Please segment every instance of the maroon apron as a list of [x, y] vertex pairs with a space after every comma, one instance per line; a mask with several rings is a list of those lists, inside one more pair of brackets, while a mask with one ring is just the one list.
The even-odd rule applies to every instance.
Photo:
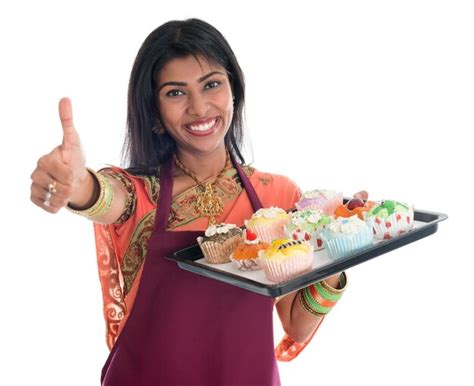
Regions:
[[[157, 208], [155, 227], [148, 244], [148, 251], [135, 301], [127, 321], [111, 351], [102, 371], [102, 386], [200, 385], [205, 386], [232, 385], [239, 386], [271, 386], [280, 385], [278, 371], [274, 353], [273, 328], [273, 299], [180, 269], [175, 262], [165, 258], [173, 252], [196, 243], [196, 238], [204, 233], [199, 231], [166, 231], [171, 207], [174, 163], [170, 160], [160, 170], [160, 191]], [[263, 206], [249, 180], [238, 164], [232, 160], [255, 212]]]

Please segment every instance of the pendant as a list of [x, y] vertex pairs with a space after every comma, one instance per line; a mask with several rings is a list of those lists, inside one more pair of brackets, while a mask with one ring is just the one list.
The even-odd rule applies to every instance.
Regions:
[[217, 196], [213, 190], [212, 183], [206, 183], [205, 190], [197, 198], [197, 202], [196, 207], [197, 211], [203, 216], [209, 216], [209, 225], [213, 225], [216, 221], [216, 217], [223, 212], [223, 204], [221, 198]]

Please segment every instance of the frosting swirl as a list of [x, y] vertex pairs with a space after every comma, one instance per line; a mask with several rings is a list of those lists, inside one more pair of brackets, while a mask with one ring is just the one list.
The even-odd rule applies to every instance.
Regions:
[[230, 224], [222, 223], [221, 224], [217, 224], [209, 226], [206, 230], [205, 232], [205, 236], [207, 237], [211, 237], [215, 235], [224, 234], [228, 233], [231, 230], [236, 228], [238, 227], [234, 224]]

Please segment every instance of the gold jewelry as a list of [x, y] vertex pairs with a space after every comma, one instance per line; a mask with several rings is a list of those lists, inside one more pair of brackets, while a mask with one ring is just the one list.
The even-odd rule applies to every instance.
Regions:
[[113, 189], [110, 183], [107, 178], [102, 175], [97, 173], [91, 169], [87, 168], [88, 172], [94, 177], [99, 184], [99, 195], [96, 201], [93, 205], [88, 208], [84, 209], [76, 209], [72, 207], [68, 204], [67, 209], [73, 213], [80, 215], [93, 220], [103, 215], [110, 209], [113, 199]]
[[213, 181], [200, 181], [194, 173], [189, 170], [186, 166], [179, 161], [176, 154], [174, 154], [174, 161], [177, 167], [185, 174], [192, 178], [197, 184], [201, 191], [197, 198], [196, 209], [200, 215], [209, 217], [209, 225], [212, 225], [216, 223], [216, 217], [222, 214], [224, 205], [221, 198], [216, 193], [213, 187], [218, 179], [222, 177], [224, 173], [228, 168], [230, 164], [229, 152], [226, 152], [226, 162], [224, 167], [218, 175]]

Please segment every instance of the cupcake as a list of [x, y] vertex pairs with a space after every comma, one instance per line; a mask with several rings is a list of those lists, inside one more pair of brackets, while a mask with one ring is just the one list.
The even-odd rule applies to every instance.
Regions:
[[370, 226], [364, 221], [360, 219], [355, 215], [348, 218], [340, 217], [332, 221], [321, 233], [322, 238], [329, 257], [332, 258], [338, 258], [347, 256], [358, 252], [372, 245], [373, 236]]
[[303, 210], [297, 211], [290, 213], [290, 220], [286, 227], [289, 236], [295, 240], [304, 240], [310, 242], [313, 246], [314, 250], [318, 250], [323, 248], [323, 242], [320, 236], [320, 234], [324, 227], [331, 222], [331, 218], [324, 214], [323, 210], [305, 209]]
[[276, 282], [286, 281], [296, 277], [312, 269], [313, 255], [313, 248], [311, 244], [305, 241], [285, 238], [274, 240], [266, 250], [259, 251], [258, 263], [263, 270], [266, 277], [270, 280]]
[[323, 211], [326, 215], [332, 215], [337, 207], [341, 205], [343, 201], [343, 197], [342, 193], [338, 193], [334, 191], [330, 190], [312, 190], [304, 193], [300, 199], [296, 204], [296, 208], [299, 210], [306, 209], [319, 209]]
[[245, 232], [245, 241], [244, 241], [237, 245], [235, 250], [230, 257], [230, 259], [239, 269], [245, 271], [262, 269], [257, 265], [258, 252], [267, 248], [269, 244], [261, 241], [254, 233], [247, 229]]
[[412, 206], [397, 201], [389, 200], [385, 200], [371, 209], [365, 215], [366, 220], [372, 228], [375, 238], [380, 239], [390, 239], [408, 231], [412, 229], [414, 225], [414, 210]]
[[286, 237], [286, 231], [285, 227], [289, 220], [290, 215], [280, 208], [274, 207], [262, 208], [255, 212], [250, 219], [245, 221], [245, 227], [257, 235], [258, 238], [267, 243], [271, 243], [274, 239]]
[[334, 212], [334, 217], [344, 217], [348, 218], [357, 215], [362, 221], [364, 218], [364, 213], [371, 209], [376, 203], [372, 201], [365, 201], [358, 197], [354, 197], [348, 201], [348, 202], [337, 207]]
[[217, 264], [230, 262], [230, 256], [242, 239], [242, 230], [233, 224], [223, 224], [212, 225], [207, 228], [203, 237], [198, 237], [197, 241], [203, 253], [206, 262], [213, 264]]

